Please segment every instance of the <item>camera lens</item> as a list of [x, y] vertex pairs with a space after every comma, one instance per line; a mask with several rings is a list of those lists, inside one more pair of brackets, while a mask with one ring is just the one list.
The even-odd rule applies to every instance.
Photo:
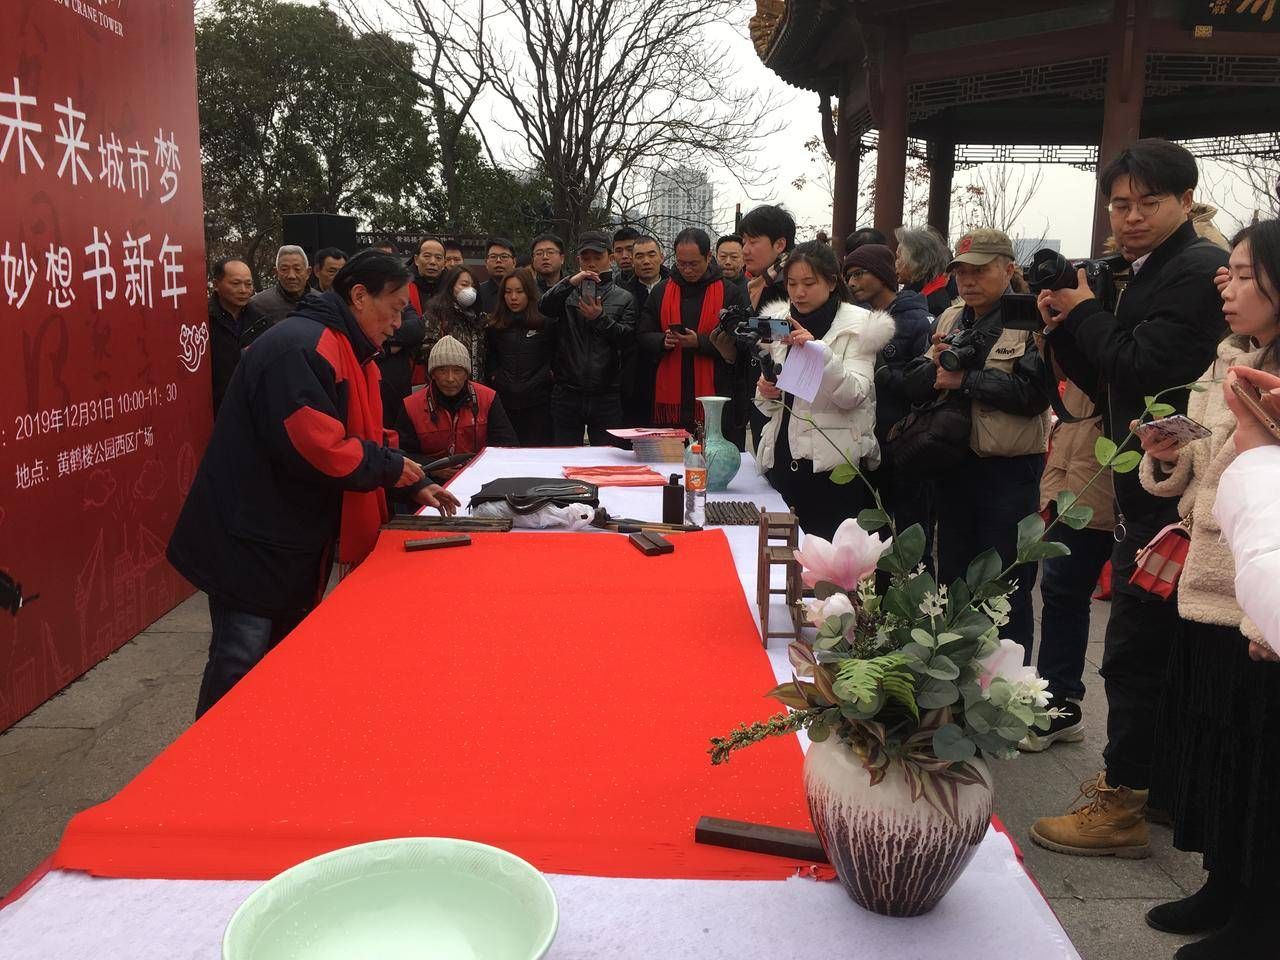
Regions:
[[963, 361], [959, 353], [953, 349], [943, 350], [939, 355], [939, 365], [945, 370], [952, 372], [962, 369]]

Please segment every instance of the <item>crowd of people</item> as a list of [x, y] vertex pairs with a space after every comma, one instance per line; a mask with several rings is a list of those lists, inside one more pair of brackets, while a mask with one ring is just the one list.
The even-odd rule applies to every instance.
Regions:
[[[1030, 661], [1036, 648], [1033, 592], [1039, 575], [1043, 609], [1037, 659], [1055, 706], [1053, 724], [1022, 744], [1029, 753], [1083, 738], [1084, 667], [1093, 590], [1109, 562], [1111, 602], [1101, 671], [1107, 693], [1105, 768], [1083, 786], [1084, 804], [1034, 824], [1032, 840], [1064, 855], [1142, 857], [1149, 852], [1149, 820], [1171, 820], [1177, 846], [1203, 852], [1209, 879], [1196, 895], [1151, 909], [1147, 922], [1161, 930], [1207, 936], [1177, 952], [1185, 960], [1258, 955], [1277, 922], [1267, 908], [1280, 888], [1267, 866], [1280, 851], [1280, 828], [1268, 808], [1280, 784], [1280, 754], [1268, 723], [1280, 710], [1280, 607], [1267, 596], [1276, 563], [1274, 481], [1278, 442], [1223, 384], [1239, 381], [1280, 397], [1280, 222], [1256, 222], [1227, 244], [1196, 205], [1197, 163], [1180, 145], [1147, 138], [1122, 151], [1099, 175], [1117, 257], [1110, 291], [1091, 289], [1087, 277], [1034, 296], [1035, 330], [1004, 320], [1027, 287], [1010, 238], [997, 229], [972, 229], [951, 248], [934, 229], [860, 230], [845, 241], [843, 261], [825, 240], [796, 243], [796, 223], [782, 207], [763, 205], [742, 216], [735, 233], [714, 239], [696, 226], [681, 231], [670, 246], [633, 228], [535, 237], [527, 250], [491, 237], [479, 272], [449, 240], [426, 236], [407, 261], [390, 245], [356, 253], [281, 247], [273, 287], [255, 295], [248, 264], [233, 257], [214, 264], [209, 311], [213, 334], [215, 431], [168, 551], [176, 567], [209, 594], [215, 632], [199, 710], [208, 707], [314, 605], [333, 561], [358, 562], [395, 501], [455, 510], [457, 501], [439, 485], [483, 446], [609, 444], [613, 427], [704, 427], [697, 396], [727, 396], [723, 435], [748, 452], [810, 533], [825, 537], [872, 502], [866, 486], [833, 484], [831, 473], [848, 455], [871, 482], [898, 528], [921, 524], [942, 583], [962, 579], [972, 558], [992, 547], [1013, 563], [1021, 518], [1070, 508], [1059, 493], [1082, 491], [1091, 519], [1053, 528], [1071, 554], [1016, 569], [1008, 630]], [[1123, 446], [1154, 396], [1208, 429], [1206, 437], [1177, 443], [1143, 431], [1141, 469], [1096, 477], [1099, 441]], [[1181, 519], [1191, 538], [1174, 600], [1146, 586], [1147, 546]], [[821, 385], [811, 401], [779, 389], [776, 372], [792, 350], [813, 343], [822, 355]], [[785, 323], [786, 335], [755, 338], [721, 319], [726, 308]]]

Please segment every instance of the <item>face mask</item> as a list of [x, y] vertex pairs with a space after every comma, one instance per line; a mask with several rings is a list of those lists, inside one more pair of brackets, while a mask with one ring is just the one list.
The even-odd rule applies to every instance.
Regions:
[[455, 298], [458, 304], [463, 307], [470, 307], [476, 302], [477, 296], [475, 288], [471, 287], [467, 287], [460, 290], [455, 294]]

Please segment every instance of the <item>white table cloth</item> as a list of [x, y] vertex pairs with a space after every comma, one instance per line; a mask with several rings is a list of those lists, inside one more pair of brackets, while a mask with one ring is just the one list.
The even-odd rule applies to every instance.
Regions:
[[[549, 877], [559, 902], [561, 922], [550, 960], [599, 960], [603, 958], [768, 960], [800, 954], [864, 960], [986, 960], [1003, 949], [1037, 960], [1080, 960], [1057, 919], [1018, 862], [1009, 839], [991, 829], [970, 866], [932, 914], [908, 920], [879, 917], [853, 905], [838, 882], [820, 882], [798, 877], [780, 881], [645, 880], [556, 875]], [[52, 871], [0, 914], [0, 959], [25, 960], [218, 960], [225, 923], [259, 882], [102, 879], [75, 872]], [[450, 488], [465, 502], [486, 480], [514, 476], [559, 476], [562, 467], [636, 463], [633, 454], [608, 448], [490, 449], [455, 479]], [[655, 520], [661, 517], [661, 490], [657, 488], [602, 488], [600, 501], [612, 515]], [[728, 526], [725, 530], [748, 602], [755, 609], [757, 529]], [[774, 511], [786, 508], [745, 455], [742, 468], [727, 493], [708, 495], [713, 499], [748, 500]], [[779, 680], [790, 677], [783, 640], [774, 640], [769, 654]], [[659, 473], [682, 472], [679, 464], [652, 464]], [[787, 613], [779, 602], [770, 614], [780, 623]]]

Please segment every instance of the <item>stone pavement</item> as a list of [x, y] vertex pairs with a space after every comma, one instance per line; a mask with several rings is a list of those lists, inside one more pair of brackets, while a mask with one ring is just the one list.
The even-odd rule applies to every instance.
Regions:
[[[190, 724], [209, 639], [208, 613], [203, 594], [188, 600], [0, 737], [0, 897], [53, 851], [66, 821], [77, 811], [111, 797]], [[1105, 701], [1097, 672], [1107, 605], [1095, 604], [1086, 680], [1090, 690], [1084, 707], [1088, 734], [1083, 744], [1057, 745], [1046, 753], [994, 765], [997, 783], [996, 810], [1024, 851], [1027, 867], [1038, 882], [1084, 960], [1158, 960], [1169, 957], [1182, 940], [1152, 931], [1141, 920], [1149, 906], [1193, 892], [1203, 880], [1198, 858], [1172, 850], [1168, 828], [1153, 827], [1154, 856], [1144, 861], [1063, 857], [1038, 848], [1027, 839], [1027, 828], [1040, 814], [1064, 812], [1082, 783], [1100, 769]], [[1015, 944], [1005, 944], [998, 951], [1021, 958]]]

